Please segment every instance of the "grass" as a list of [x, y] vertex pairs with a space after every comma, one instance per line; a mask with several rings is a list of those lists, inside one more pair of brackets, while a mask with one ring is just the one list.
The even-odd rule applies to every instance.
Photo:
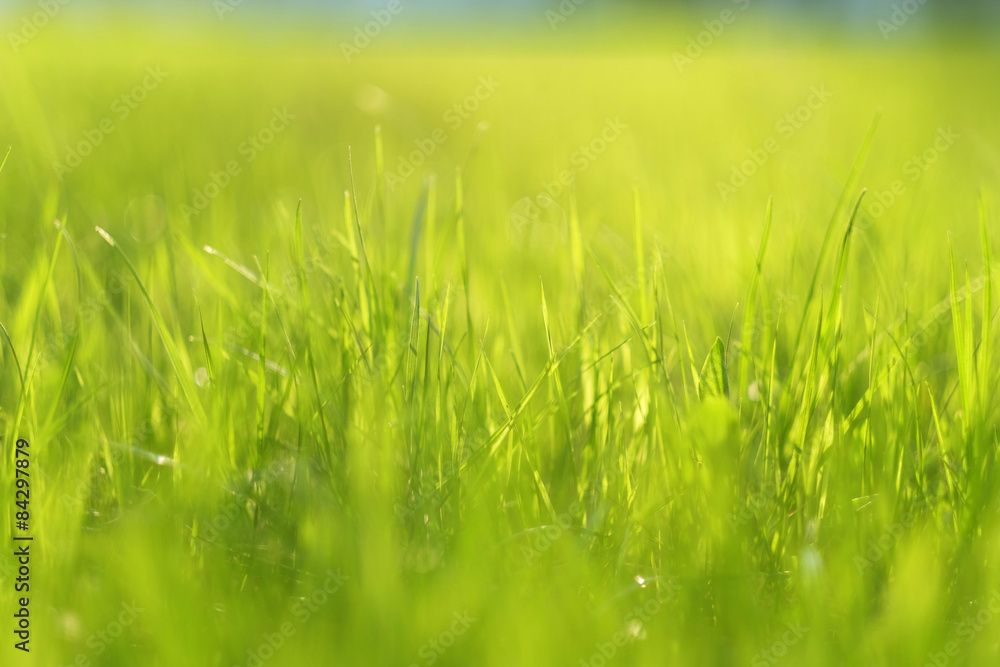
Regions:
[[[53, 26], [17, 55], [0, 55], [0, 144], [13, 146], [0, 175], [0, 321], [4, 326], [0, 404], [5, 451], [0, 490], [13, 499], [14, 442], [27, 437], [32, 451], [32, 663], [5, 644], [5, 664], [182, 665], [326, 664], [421, 665], [856, 665], [993, 664], [1000, 639], [998, 543], [996, 306], [992, 295], [1000, 132], [995, 50], [940, 44], [889, 50], [831, 45], [776, 50], [740, 39], [717, 45], [681, 73], [663, 44], [603, 42], [571, 53], [522, 45], [367, 49], [350, 66], [318, 39], [259, 41], [239, 32], [181, 39], [154, 33], [107, 32], [107, 48]], [[57, 166], [106, 117], [115, 128], [59, 180]], [[112, 105], [147, 78], [149, 66], [168, 73], [127, 112]], [[733, 172], [772, 138], [778, 145], [732, 193]], [[14, 609], [12, 549], [3, 549], [1, 605]], [[833, 96], [784, 125], [821, 85]], [[447, 115], [472, 95], [476, 110]], [[500, 85], [476, 98], [482, 76]]]

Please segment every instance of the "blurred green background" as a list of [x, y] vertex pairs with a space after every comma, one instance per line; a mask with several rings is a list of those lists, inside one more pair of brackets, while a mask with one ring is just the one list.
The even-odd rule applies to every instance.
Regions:
[[[991, 242], [1000, 163], [999, 57], [987, 23], [967, 27], [918, 15], [884, 40], [873, 20], [844, 31], [726, 4], [588, 18], [586, 4], [553, 31], [542, 6], [528, 6], [502, 29], [453, 25], [429, 12], [408, 28], [404, 9], [361, 46], [353, 30], [374, 18], [268, 20], [248, 5], [223, 16], [100, 14], [67, 7], [25, 43], [0, 49], [0, 148], [12, 147], [0, 177], [0, 320], [6, 328], [0, 394], [5, 449], [0, 498], [13, 498], [13, 442], [23, 436], [32, 442], [32, 652], [28, 657], [3, 644], [4, 664], [61, 665], [554, 665], [993, 664], [1000, 638], [998, 582], [993, 379], [980, 216]], [[711, 396], [702, 362], [718, 335], [724, 344], [729, 396]], [[852, 205], [865, 186], [842, 282], [834, 270]], [[4, 548], [0, 609], [14, 609], [12, 549]], [[960, 311], [974, 303], [956, 343], [951, 314], [952, 252]], [[771, 197], [769, 242], [747, 306]], [[4, 32], [17, 31], [28, 8], [14, 10]], [[832, 215], [833, 250], [821, 250]]]

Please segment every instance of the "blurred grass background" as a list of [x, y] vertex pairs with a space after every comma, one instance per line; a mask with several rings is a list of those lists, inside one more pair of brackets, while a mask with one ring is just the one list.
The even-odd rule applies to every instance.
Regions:
[[[746, 17], [680, 72], [673, 54], [703, 28], [691, 18], [663, 30], [627, 22], [552, 39], [384, 34], [347, 64], [338, 46], [350, 30], [271, 32], [245, 25], [187, 30], [120, 24], [82, 29], [52, 24], [20, 51], [0, 54], [0, 146], [12, 148], [0, 178], [0, 315], [19, 358], [4, 344], [0, 399], [5, 446], [27, 436], [33, 452], [33, 650], [29, 661], [4, 645], [5, 664], [188, 665], [251, 665], [287, 621], [292, 629], [266, 664], [603, 664], [923, 664], [942, 653], [950, 664], [991, 664], [1000, 626], [974, 618], [997, 591], [994, 370], [988, 326], [980, 343], [956, 350], [949, 307], [952, 240], [959, 288], [969, 272], [969, 329], [980, 339], [983, 261], [980, 213], [994, 238], [1000, 134], [996, 47], [953, 36], [887, 47], [807, 32], [781, 47], [782, 27]], [[833, 251], [820, 263], [824, 234], [843, 194], [852, 203], [867, 186], [839, 299]], [[717, 336], [724, 342], [731, 396], [711, 397], [694, 379]], [[739, 190], [723, 199], [718, 184], [772, 136], [780, 147]], [[385, 177], [438, 127], [447, 139], [397, 188]], [[109, 117], [116, 127], [61, 181], [53, 165]], [[268, 126], [277, 108], [295, 116], [250, 162], [240, 146]], [[786, 139], [776, 125], [806, 102], [815, 86], [833, 93]], [[112, 105], [147, 78], [147, 66], [168, 73], [124, 119]], [[499, 83], [455, 129], [445, 113], [475, 93], [482, 76]], [[182, 213], [232, 160], [241, 168], [201, 212]], [[942, 128], [959, 136], [913, 181], [911, 158], [933, 148]], [[748, 321], [747, 298], [772, 196], [770, 237]], [[582, 163], [576, 150], [600, 137], [610, 119], [626, 129]], [[100, 638], [132, 603], [143, 609], [118, 638]], [[917, 345], [918, 325], [943, 302], [947, 317]], [[878, 127], [860, 175], [849, 175], [876, 114]], [[12, 608], [11, 555], [4, 549], [2, 606]], [[573, 169], [574, 186], [548, 198], [544, 185]], [[882, 214], [872, 207], [898, 179], [906, 188]], [[958, 368], [982, 362], [966, 400]], [[2, 498], [12, 497], [12, 453], [3, 464]], [[833, 219], [837, 245], [847, 228], [849, 209]], [[544, 210], [523, 225], [526, 197]], [[475, 618], [460, 633], [454, 614]]]

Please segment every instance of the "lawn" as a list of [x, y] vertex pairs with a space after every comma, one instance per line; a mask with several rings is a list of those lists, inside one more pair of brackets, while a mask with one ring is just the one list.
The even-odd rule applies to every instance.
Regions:
[[[0, 485], [9, 536], [30, 536], [30, 654], [16, 650], [18, 543], [10, 539], [0, 559], [4, 665], [246, 665], [984, 665], [996, 663], [1000, 634], [997, 303], [1000, 173], [1000, 51], [954, 37], [848, 43], [817, 33], [782, 42], [777, 28], [742, 18], [694, 57], [682, 54], [701, 22], [675, 24], [661, 35], [650, 25], [621, 23], [570, 39], [572, 18], [536, 35], [449, 39], [441, 32], [382, 34], [344, 51], [350, 28], [260, 30], [231, 20], [201, 32], [118, 24], [82, 30], [53, 24], [0, 59], [0, 195], [0, 417], [4, 449]], [[27, 472], [30, 502], [15, 508], [18, 466]]]

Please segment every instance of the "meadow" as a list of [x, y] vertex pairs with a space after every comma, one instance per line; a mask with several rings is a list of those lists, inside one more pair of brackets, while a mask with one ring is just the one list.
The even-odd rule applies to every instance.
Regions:
[[693, 58], [683, 50], [701, 24], [619, 24], [572, 39], [541, 21], [541, 36], [447, 38], [385, 32], [344, 52], [351, 29], [268, 33], [235, 23], [202, 31], [120, 25], [76, 30], [53, 24], [0, 57], [0, 184], [0, 406], [4, 451], [0, 480], [8, 535], [16, 535], [17, 439], [30, 442], [31, 653], [14, 649], [15, 547], [0, 556], [4, 665], [752, 665], [994, 665], [1000, 640], [997, 424], [997, 201], [1000, 170], [1000, 53], [987, 43], [954, 38], [843, 43], [819, 35], [780, 39], [782, 28], [737, 21]]

